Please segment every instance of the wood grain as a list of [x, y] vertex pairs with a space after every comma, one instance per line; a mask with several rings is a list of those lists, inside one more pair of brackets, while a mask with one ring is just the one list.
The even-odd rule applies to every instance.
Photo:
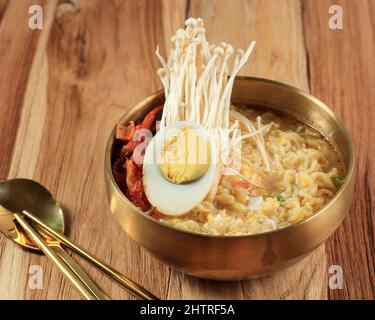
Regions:
[[[31, 32], [27, 23], [29, 17], [27, 12], [28, 6], [28, 2], [24, 1], [2, 1], [0, 3], [0, 48], [2, 55], [0, 61], [0, 103], [1, 107], [0, 128], [0, 138], [2, 142], [0, 146], [0, 179], [6, 178], [10, 165], [12, 152], [18, 124], [21, 109], [33, 56], [36, 48], [40, 32]], [[42, 4], [44, 1], [35, 1], [35, 4]], [[24, 25], [19, 23], [20, 20], [25, 21]]]
[[[21, 113], [27, 89], [30, 71], [32, 68], [33, 61], [42, 32], [32, 32], [28, 27], [28, 8], [31, 4], [27, 1], [0, 1], [0, 8], [0, 48], [2, 55], [0, 62], [0, 106], [1, 111], [0, 124], [0, 138], [2, 142], [0, 145], [0, 179], [6, 179], [11, 166], [12, 155], [16, 145], [16, 138]], [[2, 237], [0, 239], [0, 283], [3, 284], [0, 291], [0, 298], [12, 299], [25, 297], [25, 287], [27, 282], [28, 270], [28, 264], [31, 258]], [[45, 1], [36, 1], [33, 3], [46, 6], [47, 12], [50, 5]], [[43, 33], [49, 33], [47, 28]], [[24, 21], [24, 23], [19, 23], [19, 21]], [[13, 278], [8, 276], [13, 274]]]
[[[62, 205], [66, 214], [69, 237], [162, 298], [175, 299], [337, 299], [375, 298], [374, 237], [374, 167], [372, 163], [375, 153], [373, 124], [375, 119], [374, 100], [375, 75], [374, 20], [375, 1], [358, 0], [359, 6], [348, 0], [336, 0], [344, 9], [344, 30], [328, 30], [328, 0], [279, 0], [276, 5], [274, 0], [150, 0], [107, 0], [104, 6], [102, 0], [0, 0], [0, 139], [0, 178], [27, 177], [38, 180], [50, 190]], [[225, 283], [200, 280], [177, 272], [160, 263], [128, 237], [111, 216], [106, 200], [102, 169], [106, 139], [115, 122], [132, 105], [161, 86], [155, 72], [158, 66], [154, 53], [156, 44], [164, 54], [170, 45], [170, 37], [189, 15], [204, 18], [210, 42], [224, 41], [245, 49], [251, 40], [257, 40], [256, 50], [242, 73], [282, 81], [311, 92], [331, 106], [342, 118], [352, 132], [358, 156], [356, 196], [351, 214], [334, 236], [299, 263], [268, 278], [251, 281]], [[27, 252], [0, 236], [0, 299], [80, 299], [77, 294], [45, 257]], [[89, 273], [113, 299], [130, 299], [129, 295], [81, 260], [77, 259]], [[343, 290], [330, 290], [327, 283], [328, 267], [334, 263], [343, 266], [345, 282]], [[33, 4], [42, 5], [44, 13], [44, 27], [42, 31], [28, 29], [28, 7]], [[29, 269], [32, 264], [43, 267], [44, 285], [42, 290], [32, 290], [28, 287]]]
[[375, 132], [373, 126], [375, 122], [375, 72], [375, 42], [375, 25], [374, 21], [375, 7], [375, 1], [359, 0], [354, 6], [352, 1], [335, 1], [335, 4], [342, 5], [344, 16], [344, 25], [343, 30], [330, 30], [327, 25], [329, 1], [315, 1], [310, 0], [304, 2], [304, 20], [306, 29], [311, 79], [311, 89], [313, 94], [327, 103], [341, 118], [347, 125], [353, 137], [357, 156], [357, 174], [354, 204], [348, 217], [333, 236], [326, 242], [326, 251], [329, 265], [341, 265], [344, 275], [344, 290], [329, 290], [329, 298], [334, 299], [375, 299], [375, 216], [374, 184], [375, 172], [374, 162], [375, 156]]

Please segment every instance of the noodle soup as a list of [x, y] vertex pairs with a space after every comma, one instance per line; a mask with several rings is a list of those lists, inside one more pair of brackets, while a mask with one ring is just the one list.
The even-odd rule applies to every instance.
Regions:
[[339, 154], [335, 149], [318, 131], [288, 115], [243, 107], [234, 107], [233, 110], [255, 122], [259, 119], [264, 126], [270, 124], [269, 129], [263, 133], [264, 143], [273, 166], [272, 170], [267, 169], [253, 136], [243, 140], [241, 146], [241, 163], [240, 170], [234, 174], [225, 174], [221, 176], [215, 197], [211, 199], [206, 199], [185, 215], [176, 217], [171, 217], [151, 208], [146, 208], [146, 212], [156, 219], [176, 228], [187, 231], [215, 235], [233, 236], [262, 233], [286, 227], [292, 225], [310, 217], [330, 200], [341, 186], [345, 174], [345, 170]]

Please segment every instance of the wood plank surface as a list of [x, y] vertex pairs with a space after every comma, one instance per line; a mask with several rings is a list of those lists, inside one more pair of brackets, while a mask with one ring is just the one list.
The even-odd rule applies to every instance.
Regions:
[[[62, 205], [66, 214], [69, 237], [162, 298], [173, 299], [334, 299], [375, 298], [374, 259], [374, 164], [375, 148], [371, 143], [375, 137], [371, 124], [375, 123], [375, 95], [374, 0], [358, 0], [359, 6], [348, 0], [336, 0], [344, 8], [344, 30], [329, 30], [328, 25], [330, 0], [261, 0], [158, 0], [154, 1], [116, 0], [109, 1], [93, 0], [60, 1], [56, 0], [0, 0], [0, 106], [0, 179], [26, 177], [38, 180], [50, 190]], [[135, 103], [161, 86], [155, 72], [158, 66], [154, 53], [156, 45], [165, 53], [170, 45], [170, 38], [188, 16], [204, 18], [210, 42], [224, 41], [245, 49], [251, 40], [257, 40], [256, 50], [241, 74], [265, 77], [285, 82], [311, 92], [334, 109], [348, 126], [353, 136], [358, 156], [356, 196], [350, 216], [331, 238], [298, 264], [264, 279], [239, 282], [214, 282], [197, 279], [172, 270], [155, 259], [128, 237], [112, 217], [106, 201], [103, 173], [103, 156], [107, 137], [117, 119]], [[77, 294], [45, 257], [25, 251], [0, 235], [0, 299], [80, 299]], [[131, 299], [130, 295], [74, 256], [88, 272], [113, 299]], [[42, 5], [44, 15], [44, 30], [29, 30], [27, 8], [33, 4]], [[344, 289], [331, 291], [328, 286], [329, 265], [341, 265], [344, 272]], [[44, 282], [42, 291], [28, 288], [29, 268], [32, 264], [43, 267]]]
[[327, 0], [321, 1], [307, 0], [304, 4], [304, 17], [311, 78], [311, 90], [313, 94], [324, 101], [336, 112], [349, 128], [355, 144], [357, 165], [357, 174], [354, 204], [348, 217], [333, 236], [326, 243], [326, 253], [329, 265], [339, 265], [343, 268], [344, 282], [343, 290], [329, 290], [329, 298], [334, 299], [375, 299], [375, 198], [375, 169], [374, 165], [375, 157], [375, 131], [373, 127], [375, 120], [375, 31], [375, 1], [369, 0], [357, 0], [353, 6], [353, 1], [348, 0], [334, 1], [343, 8], [344, 20], [343, 30], [330, 30], [327, 23], [328, 13], [328, 8], [332, 3]]

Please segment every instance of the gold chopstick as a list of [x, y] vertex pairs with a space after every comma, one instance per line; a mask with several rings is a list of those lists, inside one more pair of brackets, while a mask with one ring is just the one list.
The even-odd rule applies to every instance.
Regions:
[[158, 298], [148, 291], [136, 283], [103, 262], [98, 258], [94, 256], [78, 245], [74, 243], [68, 238], [59, 232], [56, 231], [35, 216], [30, 213], [26, 211], [23, 211], [23, 214], [31, 220], [36, 223], [46, 231], [53, 237], [60, 242], [70, 248], [95, 266], [112, 279], [120, 284], [127, 290], [132, 294], [141, 299], [148, 300], [159, 300]]
[[60, 270], [66, 278], [82, 295], [84, 297], [88, 300], [98, 300], [87, 287], [82, 283], [80, 278], [67, 266], [54, 250], [50, 248], [33, 228], [26, 222], [24, 218], [19, 215], [20, 214], [15, 213], [14, 216], [23, 229], [27, 232], [32, 239], [39, 247], [43, 251], [46, 256], [50, 258], [53, 262]]
[[52, 248], [63, 261], [78, 277], [81, 281], [94, 296], [98, 300], [109, 300], [108, 296], [98, 288], [96, 284], [86, 273], [70, 256], [60, 245], [60, 244], [48, 244], [49, 247]]

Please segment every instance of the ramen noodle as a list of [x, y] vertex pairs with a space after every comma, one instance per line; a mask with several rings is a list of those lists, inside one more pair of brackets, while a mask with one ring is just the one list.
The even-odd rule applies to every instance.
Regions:
[[[339, 155], [332, 145], [325, 140], [320, 133], [310, 127], [287, 116], [282, 116], [267, 112], [261, 116], [265, 124], [271, 122], [275, 124], [264, 136], [266, 145], [274, 166], [274, 171], [271, 175], [265, 170], [261, 155], [256, 147], [254, 139], [249, 138], [243, 142], [241, 154], [241, 164], [240, 175], [222, 175], [217, 193], [213, 201], [204, 201], [183, 217], [161, 219], [166, 223], [179, 229], [207, 234], [235, 236], [260, 233], [283, 228], [302, 221], [310, 217], [333, 197], [339, 186], [339, 182], [344, 173]], [[256, 111], [243, 109], [241, 113], [246, 113], [248, 117], [254, 120], [260, 114]], [[264, 186], [252, 185], [241, 177], [254, 178]]]

